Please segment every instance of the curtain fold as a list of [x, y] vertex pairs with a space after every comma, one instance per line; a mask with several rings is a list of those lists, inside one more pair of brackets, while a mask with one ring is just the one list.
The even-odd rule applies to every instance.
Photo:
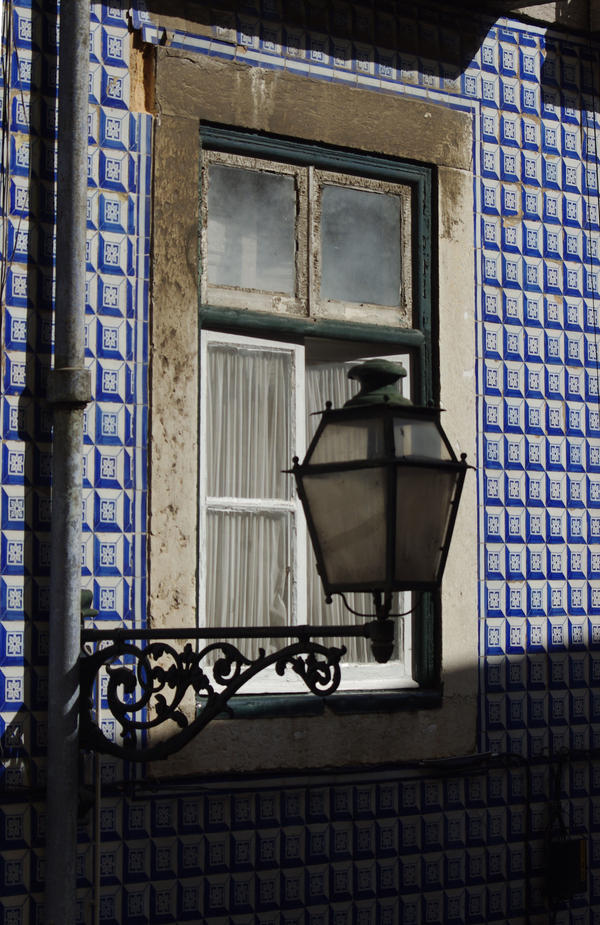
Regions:
[[291, 442], [292, 355], [287, 353], [234, 345], [211, 344], [208, 351], [208, 385], [206, 434], [207, 438], [207, 496], [212, 497], [289, 499], [291, 495], [291, 479], [281, 471], [290, 467]]
[[[208, 385], [206, 433], [207, 445], [206, 596], [206, 625], [235, 627], [265, 625], [280, 626], [290, 622], [291, 511], [273, 510], [272, 500], [287, 501], [291, 496], [291, 478], [281, 471], [289, 467], [291, 452], [292, 353], [234, 345], [210, 344], [208, 351]], [[250, 658], [257, 657], [260, 647], [268, 649], [280, 646], [280, 640], [237, 640], [232, 641]], [[229, 508], [216, 507], [209, 499], [233, 499]]]

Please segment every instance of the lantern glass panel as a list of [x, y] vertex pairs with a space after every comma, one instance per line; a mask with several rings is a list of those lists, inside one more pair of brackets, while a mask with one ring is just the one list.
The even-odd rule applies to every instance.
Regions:
[[384, 429], [382, 420], [370, 419], [366, 416], [345, 421], [333, 422], [326, 425], [322, 432], [309, 460], [310, 464], [344, 463], [351, 461], [372, 459], [384, 455]]
[[418, 421], [409, 418], [399, 417], [394, 419], [394, 433], [395, 455], [399, 457], [422, 457], [440, 460], [450, 460], [452, 457], [434, 421]]
[[395, 582], [437, 582], [444, 544], [446, 540], [452, 500], [459, 475], [455, 470], [442, 471], [427, 467], [398, 466], [397, 474]]
[[314, 528], [317, 534], [328, 583], [332, 585], [364, 585], [366, 590], [370, 590], [374, 584], [385, 580], [386, 540], [387, 472], [382, 466], [345, 472], [305, 474], [302, 479]]

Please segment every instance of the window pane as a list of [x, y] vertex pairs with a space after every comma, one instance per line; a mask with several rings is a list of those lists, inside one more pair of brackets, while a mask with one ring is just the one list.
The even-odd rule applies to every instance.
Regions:
[[260, 498], [289, 499], [293, 480], [281, 470], [289, 468], [292, 455], [291, 444], [292, 354], [286, 352], [232, 345], [210, 344], [208, 350], [206, 447], [207, 457], [207, 493], [209, 497]]
[[293, 294], [295, 285], [295, 226], [296, 200], [294, 178], [289, 176], [212, 164], [209, 169], [207, 245], [208, 243], [208, 282], [211, 284]]
[[399, 196], [354, 189], [340, 186], [324, 185], [322, 192], [321, 227], [321, 298], [354, 302], [363, 302], [391, 306], [400, 306], [400, 226], [401, 204]]
[[[290, 552], [290, 513], [263, 513], [207, 511], [206, 626], [248, 627], [264, 625], [280, 626], [290, 622], [291, 557]], [[265, 649], [281, 647], [281, 640], [257, 640], [234, 641], [248, 657], [256, 657], [261, 644]]]

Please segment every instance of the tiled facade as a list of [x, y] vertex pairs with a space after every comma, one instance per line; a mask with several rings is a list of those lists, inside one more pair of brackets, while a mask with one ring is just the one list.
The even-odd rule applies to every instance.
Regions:
[[[285, 26], [278, 0], [248, 0], [241, 15], [222, 16], [210, 31], [162, 33], [142, 6], [123, 3], [91, 5], [86, 355], [93, 374], [95, 400], [86, 410], [82, 571], [103, 625], [144, 623], [152, 117], [130, 111], [130, 30], [152, 45], [167, 42], [192, 54], [238, 57], [246, 63], [422, 99], [470, 112], [473, 126], [475, 280], [478, 415], [480, 751], [495, 754], [469, 771], [408, 768], [301, 778], [197, 783], [196, 789], [120, 790], [118, 782], [138, 777], [140, 772], [103, 759], [99, 862], [101, 922], [206, 922], [210, 925], [486, 922], [548, 922], [542, 894], [545, 838], [557, 820], [556, 791], [568, 832], [588, 840], [588, 890], [558, 908], [557, 923], [600, 923], [600, 732], [600, 399], [598, 361], [600, 250], [598, 47], [589, 41], [502, 19], [496, 23], [401, 3], [322, 4], [318, 27]], [[1, 271], [3, 301], [0, 694], [3, 771], [0, 829], [0, 924], [43, 922], [44, 779], [49, 543], [50, 420], [43, 401], [46, 371], [51, 363], [56, 104], [57, 22], [45, 3], [4, 3]], [[90, 922], [94, 872], [94, 812], [81, 825], [79, 888], [81, 922]], [[352, 15], [359, 24], [363, 42], [341, 39]], [[371, 36], [402, 37], [397, 54]], [[294, 23], [305, 4], [296, 2]]]

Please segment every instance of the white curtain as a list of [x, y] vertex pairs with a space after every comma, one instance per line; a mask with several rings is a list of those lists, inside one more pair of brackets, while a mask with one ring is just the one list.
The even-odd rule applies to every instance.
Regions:
[[[269, 514], [213, 511], [207, 514], [207, 593], [206, 604], [207, 626], [225, 625], [235, 627], [263, 625], [280, 626], [289, 623], [289, 513]], [[261, 639], [232, 640], [247, 657], [256, 657], [261, 646], [267, 649], [279, 647], [280, 642]]]
[[[291, 477], [281, 472], [290, 466], [291, 438], [292, 353], [234, 345], [210, 344], [208, 350], [208, 392], [206, 406], [207, 487], [206, 554], [206, 621], [209, 626], [231, 626], [284, 625], [290, 621], [291, 511], [274, 510], [268, 499], [289, 500], [292, 488]], [[256, 657], [261, 646], [268, 649], [279, 644], [264, 640], [231, 640], [249, 657]], [[216, 505], [211, 499], [232, 499], [230, 506]]]
[[289, 499], [291, 492], [291, 478], [281, 471], [290, 467], [291, 433], [292, 355], [288, 353], [235, 345], [210, 344], [208, 351], [208, 382], [206, 435], [207, 439], [207, 497]]

